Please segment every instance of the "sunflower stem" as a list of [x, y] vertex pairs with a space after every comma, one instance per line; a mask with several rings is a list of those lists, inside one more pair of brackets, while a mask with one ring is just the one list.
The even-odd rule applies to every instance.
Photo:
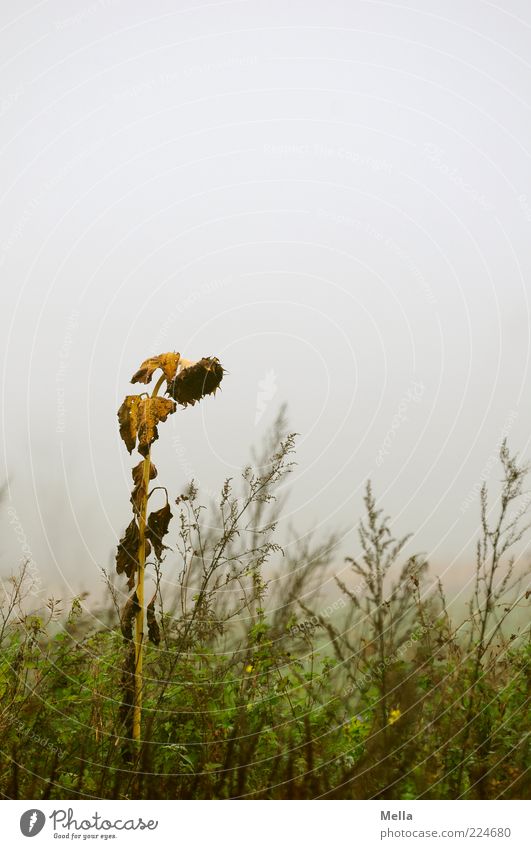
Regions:
[[[142, 496], [139, 515], [139, 534], [138, 567], [136, 592], [137, 600], [137, 611], [135, 615], [135, 646], [133, 720], [132, 735], [134, 740], [139, 742], [141, 738], [141, 726], [143, 691], [143, 657], [144, 635], [145, 607], [144, 585], [146, 554], [146, 537], [148, 494], [151, 467], [150, 450], [148, 450], [143, 462], [143, 473]], [[161, 386], [166, 377], [162, 375], [155, 386], [151, 397], [156, 397]]]

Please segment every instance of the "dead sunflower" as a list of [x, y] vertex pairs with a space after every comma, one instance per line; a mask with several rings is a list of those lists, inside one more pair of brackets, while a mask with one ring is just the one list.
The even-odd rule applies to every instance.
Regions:
[[205, 357], [196, 362], [181, 368], [173, 380], [167, 383], [167, 393], [182, 406], [193, 405], [207, 395], [215, 393], [219, 386], [224, 374], [224, 370], [217, 357]]

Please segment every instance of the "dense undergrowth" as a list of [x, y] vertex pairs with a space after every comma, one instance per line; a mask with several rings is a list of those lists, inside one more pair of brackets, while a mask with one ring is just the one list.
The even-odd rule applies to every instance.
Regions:
[[0, 630], [0, 792], [4, 798], [354, 798], [524, 798], [528, 792], [530, 659], [526, 575], [510, 553], [526, 532], [526, 472], [503, 444], [500, 454], [503, 483], [491, 507], [485, 487], [481, 493], [476, 572], [468, 612], [457, 622], [449, 614], [441, 585], [435, 581], [423, 556], [409, 555], [410, 537], [396, 539], [368, 484], [365, 495], [365, 516], [359, 526], [360, 555], [337, 568], [334, 539], [291, 541], [281, 551], [274, 527], [283, 508], [283, 485], [291, 467], [295, 440], [280, 417], [265, 454], [243, 472], [239, 485], [226, 481], [217, 504], [206, 509], [194, 484], [179, 498], [164, 559], [147, 565], [158, 595], [151, 623], [158, 639], [145, 648], [142, 744], [129, 739], [127, 648], [121, 621], [125, 588], [106, 575], [113, 605], [96, 611], [85, 597], [75, 598], [63, 614], [55, 600], [37, 604], [31, 564], [25, 564], [18, 575], [5, 581]]

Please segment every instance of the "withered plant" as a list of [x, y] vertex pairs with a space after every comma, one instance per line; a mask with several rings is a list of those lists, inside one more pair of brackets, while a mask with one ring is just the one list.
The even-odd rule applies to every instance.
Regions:
[[[158, 424], [176, 411], [178, 404], [184, 407], [193, 405], [207, 395], [216, 393], [225, 371], [216, 357], [206, 357], [194, 362], [183, 359], [177, 352], [168, 352], [145, 360], [131, 379], [131, 383], [149, 384], [156, 370], [161, 372], [152, 392], [126, 396], [118, 412], [120, 434], [130, 454], [136, 447], [143, 459], [132, 469], [133, 487], [131, 497], [133, 517], [118, 545], [116, 556], [116, 569], [119, 575], [126, 574], [128, 587], [132, 592], [123, 609], [121, 620], [122, 632], [129, 648], [127, 662], [123, 677], [124, 698], [122, 715], [125, 722], [130, 723], [132, 709], [131, 737], [138, 742], [141, 736], [143, 677], [144, 627], [147, 618], [148, 638], [157, 645], [160, 641], [160, 631], [155, 615], [155, 595], [146, 606], [144, 591], [146, 560], [152, 549], [159, 564], [165, 548], [163, 541], [167, 533], [172, 516], [167, 494], [165, 506], [148, 514], [148, 500], [157, 487], [149, 491], [150, 482], [157, 477], [157, 469], [151, 461], [151, 446], [158, 437]], [[165, 398], [158, 394], [165, 383]]]

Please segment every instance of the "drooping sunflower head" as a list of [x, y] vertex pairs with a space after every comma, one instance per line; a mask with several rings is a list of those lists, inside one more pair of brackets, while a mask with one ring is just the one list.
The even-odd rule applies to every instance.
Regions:
[[184, 406], [193, 405], [207, 395], [215, 393], [223, 378], [224, 370], [217, 357], [205, 357], [196, 362], [184, 365], [187, 361], [181, 360], [181, 367], [172, 381], [168, 381], [167, 388], [168, 394], [178, 403]]

